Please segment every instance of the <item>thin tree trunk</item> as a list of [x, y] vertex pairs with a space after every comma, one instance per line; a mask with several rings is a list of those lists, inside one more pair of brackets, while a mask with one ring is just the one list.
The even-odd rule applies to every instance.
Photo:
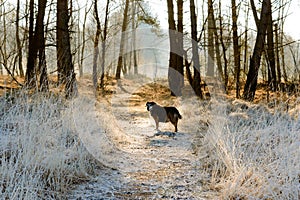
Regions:
[[39, 0], [38, 3], [38, 13], [36, 27], [35, 36], [36, 34], [35, 41], [39, 41], [37, 47], [38, 45], [39, 61], [39, 65], [38, 70], [40, 74], [40, 90], [43, 91], [48, 91], [49, 89], [47, 73], [46, 59], [45, 52], [45, 45], [44, 26], [44, 19], [46, 6], [47, 0]]
[[22, 63], [22, 49], [20, 37], [19, 32], [19, 24], [20, 16], [19, 18], [20, 10], [20, 0], [17, 0], [17, 4], [16, 17], [16, 36], [17, 50], [18, 54], [17, 52], [18, 60], [18, 66], [20, 77], [24, 77], [24, 73]]
[[192, 45], [193, 58], [194, 70], [194, 75], [193, 84], [192, 86], [195, 92], [195, 94], [201, 98], [203, 98], [203, 94], [201, 89], [201, 85], [200, 66], [198, 50], [197, 35], [197, 19], [195, 11], [195, 5], [194, 0], [190, 0], [190, 11], [191, 27]]
[[244, 79], [246, 74], [247, 74], [248, 58], [248, 30], [249, 16], [248, 18], [250, 7], [249, 9], [249, 5], [245, 14], [246, 18], [245, 16], [245, 31], [244, 46], [244, 67], [243, 65], [244, 77], [243, 77]]
[[123, 58], [125, 39], [125, 32], [127, 28], [128, 11], [129, 5], [129, 0], [126, 0], [125, 5], [125, 7], [123, 15], [122, 31], [121, 34], [120, 48], [119, 53], [117, 66], [116, 73], [116, 79], [120, 79], [121, 77], [121, 71], [123, 62]]
[[136, 41], [136, 4], [135, 0], [133, 0], [132, 3], [132, 37], [133, 53], [133, 60], [134, 70], [134, 74], [138, 74], [138, 69], [137, 58]]
[[82, 27], [82, 42], [81, 53], [81, 57], [79, 63], [79, 76], [82, 77], [84, 72], [83, 71], [83, 66], [84, 56], [86, 40], [85, 36], [86, 34], [85, 35], [86, 23], [87, 17], [89, 12], [92, 7], [91, 5], [88, 9], [87, 7], [87, 3], [86, 6], [83, 22]]
[[233, 38], [233, 44], [234, 56], [235, 72], [236, 90], [236, 98], [240, 98], [240, 59], [240, 51], [239, 42], [237, 22], [238, 17], [237, 14], [237, 9], [236, 2], [235, 0], [231, 0], [232, 8], [232, 20]]
[[94, 3], [94, 15], [96, 22], [96, 32], [94, 40], [94, 45], [93, 62], [93, 83], [94, 89], [95, 95], [98, 87], [98, 66], [99, 48], [99, 40], [101, 32], [101, 27], [100, 20], [98, 14], [98, 0], [95, 0]]
[[279, 45], [278, 27], [278, 24], [275, 24], [275, 40], [276, 52], [275, 50], [276, 54], [276, 59], [277, 75], [277, 81], [279, 85], [281, 82], [281, 76], [280, 61]]
[[108, 22], [109, 6], [110, 0], [107, 0], [105, 12], [105, 18], [103, 34], [102, 41], [102, 55], [101, 70], [100, 87], [102, 88], [104, 87], [104, 83], [105, 67], [105, 61], [106, 47], [107, 31], [108, 26]]
[[268, 15], [267, 32], [267, 55], [270, 73], [269, 78], [269, 84], [271, 85], [271, 89], [275, 92], [277, 88], [276, 71], [275, 55], [274, 50], [274, 41], [273, 30], [273, 26], [272, 15], [271, 6], [270, 6], [268, 11], [269, 17]]
[[208, 0], [208, 33], [207, 31], [208, 37], [207, 35], [208, 43], [208, 56], [207, 61], [208, 59], [207, 68], [207, 76], [209, 76], [213, 77], [214, 75], [214, 67], [215, 57], [214, 52], [215, 54], [214, 43], [214, 34], [213, 15], [213, 2], [212, 0]]
[[177, 32], [176, 32], [178, 44], [177, 42], [177, 49], [178, 47], [177, 54], [177, 71], [179, 72], [178, 77], [179, 85], [178, 92], [180, 96], [181, 94], [181, 89], [184, 85], [184, 77], [183, 58], [183, 2], [184, 4], [183, 0], [177, 0]]

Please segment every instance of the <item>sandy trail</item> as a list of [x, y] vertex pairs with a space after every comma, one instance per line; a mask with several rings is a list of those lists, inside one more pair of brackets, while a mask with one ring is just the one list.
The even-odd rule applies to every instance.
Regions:
[[[184, 99], [175, 99], [175, 105], [178, 106], [183, 118], [179, 123], [179, 132], [173, 135], [174, 128], [170, 123], [166, 124], [160, 123], [161, 134], [155, 136], [154, 121], [150, 119], [145, 107], [145, 97], [136, 91], [144, 86], [148, 82], [136, 81], [121, 81], [110, 101], [100, 100], [95, 100], [89, 80], [84, 80], [85, 84], [79, 84], [80, 94], [83, 96], [74, 101], [74, 113], [73, 118], [76, 125], [76, 130], [87, 147], [94, 157], [109, 167], [100, 170], [98, 177], [94, 180], [80, 185], [75, 188], [68, 197], [68, 199], [201, 199], [202, 185], [203, 179], [199, 162], [194, 147], [196, 142], [199, 137], [199, 132], [193, 121], [188, 117], [191, 111], [183, 106]], [[81, 117], [83, 112], [85, 117]]]

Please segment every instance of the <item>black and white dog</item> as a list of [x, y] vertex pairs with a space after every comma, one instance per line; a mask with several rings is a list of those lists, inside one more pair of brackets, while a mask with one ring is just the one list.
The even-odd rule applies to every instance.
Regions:
[[159, 122], [164, 122], [162, 123], [170, 122], [174, 125], [175, 129], [175, 132], [177, 132], [177, 129], [178, 119], [182, 119], [182, 117], [179, 112], [175, 107], [163, 107], [159, 105], [154, 102], [147, 102], [146, 105], [147, 109], [150, 113], [153, 118], [154, 118], [156, 124], [156, 128], [158, 131]]

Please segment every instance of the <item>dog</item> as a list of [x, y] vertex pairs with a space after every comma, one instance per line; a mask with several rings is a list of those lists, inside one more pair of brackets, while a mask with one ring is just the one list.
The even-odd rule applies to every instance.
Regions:
[[179, 118], [180, 119], [182, 119], [182, 117], [179, 112], [175, 107], [163, 107], [159, 105], [154, 102], [147, 102], [146, 105], [147, 109], [150, 113], [153, 118], [154, 118], [156, 125], [156, 130], [158, 130], [159, 122], [164, 122], [162, 123], [170, 122], [174, 125], [175, 129], [175, 133], [176, 132], [178, 131], [177, 126]]

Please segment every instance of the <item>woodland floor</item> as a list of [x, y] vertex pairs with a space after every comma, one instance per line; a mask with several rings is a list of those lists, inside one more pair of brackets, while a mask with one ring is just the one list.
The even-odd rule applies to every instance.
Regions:
[[[210, 104], [209, 100], [199, 101], [193, 94], [192, 89], [185, 85], [183, 97], [176, 98], [170, 96], [166, 80], [158, 80], [154, 81], [142, 76], [125, 77], [118, 82], [110, 79], [102, 92], [98, 91], [96, 95], [93, 90], [92, 78], [88, 76], [78, 79], [79, 96], [69, 104], [73, 107], [73, 120], [75, 132], [79, 135], [86, 148], [104, 167], [100, 167], [97, 174], [92, 180], [83, 182], [71, 188], [66, 199], [170, 199], [218, 199], [218, 189], [210, 183], [211, 175], [208, 170], [212, 167], [205, 160], [209, 156], [203, 140], [208, 130]], [[154, 120], [149, 115], [145, 106], [147, 101], [154, 101], [161, 105], [177, 107], [183, 118], [179, 122], [177, 134], [173, 132], [174, 128], [171, 123], [160, 123], [160, 132], [156, 132]], [[297, 98], [292, 98], [288, 95], [280, 93], [268, 93], [263, 89], [259, 89], [255, 101], [272, 107], [278, 97], [283, 102], [295, 102]], [[9, 78], [0, 76], [0, 95], [19, 86]], [[225, 95], [219, 92], [219, 96], [234, 100], [233, 95]], [[59, 93], [61, 89], [53, 89]], [[50, 83], [55, 83], [54, 78]]]

